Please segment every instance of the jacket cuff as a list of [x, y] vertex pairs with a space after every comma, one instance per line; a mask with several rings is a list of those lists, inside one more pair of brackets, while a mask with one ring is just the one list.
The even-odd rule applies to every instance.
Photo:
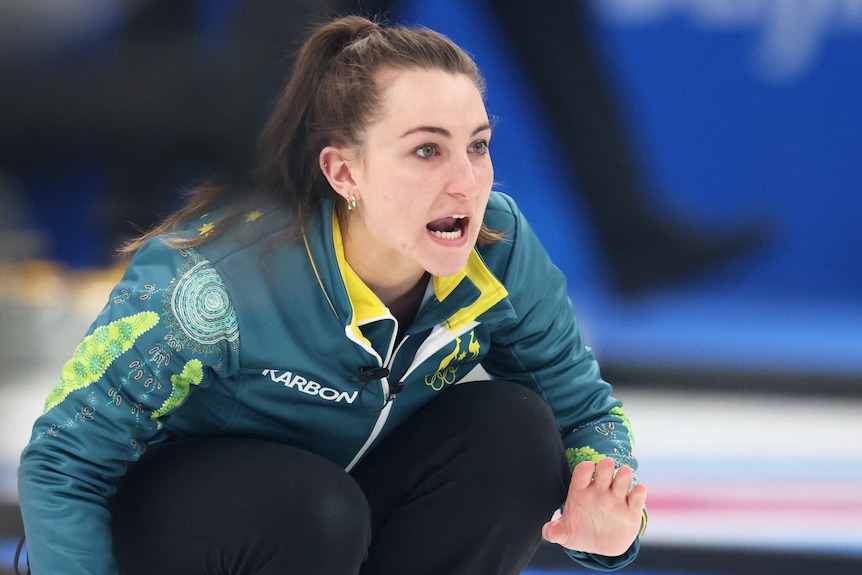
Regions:
[[622, 555], [615, 557], [608, 557], [587, 553], [564, 549], [567, 554], [576, 562], [583, 566], [593, 570], [606, 572], [618, 570], [632, 563], [639, 554], [640, 540], [636, 539], [627, 551]]

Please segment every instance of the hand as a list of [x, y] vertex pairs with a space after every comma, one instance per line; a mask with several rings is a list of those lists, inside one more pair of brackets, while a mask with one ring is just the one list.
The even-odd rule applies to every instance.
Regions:
[[634, 474], [631, 468], [624, 465], [615, 472], [615, 464], [613, 458], [607, 457], [595, 464], [589, 461], [579, 463], [574, 469], [563, 513], [554, 517], [543, 526], [542, 535], [547, 541], [559, 544], [569, 549], [610, 557], [619, 556], [626, 552], [637, 536], [641, 527], [642, 513], [647, 495], [646, 487], [640, 484], [630, 490]]

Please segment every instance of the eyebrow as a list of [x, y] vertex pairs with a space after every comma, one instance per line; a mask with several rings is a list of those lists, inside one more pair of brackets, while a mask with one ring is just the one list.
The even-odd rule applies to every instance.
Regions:
[[[451, 132], [444, 128], [432, 126], [420, 126], [408, 130], [400, 136], [403, 138], [415, 133], [422, 132], [442, 135], [447, 138], [451, 138]], [[490, 123], [485, 123], [476, 128], [471, 134], [472, 137], [483, 131], [492, 129]]]

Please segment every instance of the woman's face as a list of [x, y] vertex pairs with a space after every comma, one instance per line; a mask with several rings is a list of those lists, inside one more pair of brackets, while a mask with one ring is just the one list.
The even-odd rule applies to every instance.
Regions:
[[349, 262], [366, 282], [390, 274], [399, 274], [405, 279], [426, 273], [442, 276], [454, 274], [462, 268], [477, 239], [493, 181], [493, 169], [488, 149], [491, 130], [481, 94], [469, 76], [437, 70], [388, 70], [378, 78], [383, 91], [382, 112], [365, 130], [362, 145], [347, 162], [352, 182], [348, 192], [356, 195], [357, 207], [350, 212], [345, 238], [345, 249]]

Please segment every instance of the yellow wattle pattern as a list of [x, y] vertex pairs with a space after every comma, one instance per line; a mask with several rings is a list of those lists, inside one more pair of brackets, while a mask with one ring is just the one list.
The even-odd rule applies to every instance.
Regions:
[[143, 312], [116, 320], [106, 325], [96, 328], [92, 334], [84, 338], [74, 352], [72, 357], [62, 368], [60, 383], [50, 392], [45, 404], [43, 413], [48, 411], [60, 403], [73, 391], [84, 388], [100, 379], [107, 369], [120, 355], [129, 350], [140, 336], [159, 323], [159, 315], [154, 312]]
[[151, 420], [161, 425], [159, 418], [182, 404], [188, 395], [192, 385], [199, 385], [203, 378], [203, 365], [199, 360], [193, 359], [186, 364], [180, 374], [171, 376], [172, 389], [171, 394], [161, 407], [152, 414]]

